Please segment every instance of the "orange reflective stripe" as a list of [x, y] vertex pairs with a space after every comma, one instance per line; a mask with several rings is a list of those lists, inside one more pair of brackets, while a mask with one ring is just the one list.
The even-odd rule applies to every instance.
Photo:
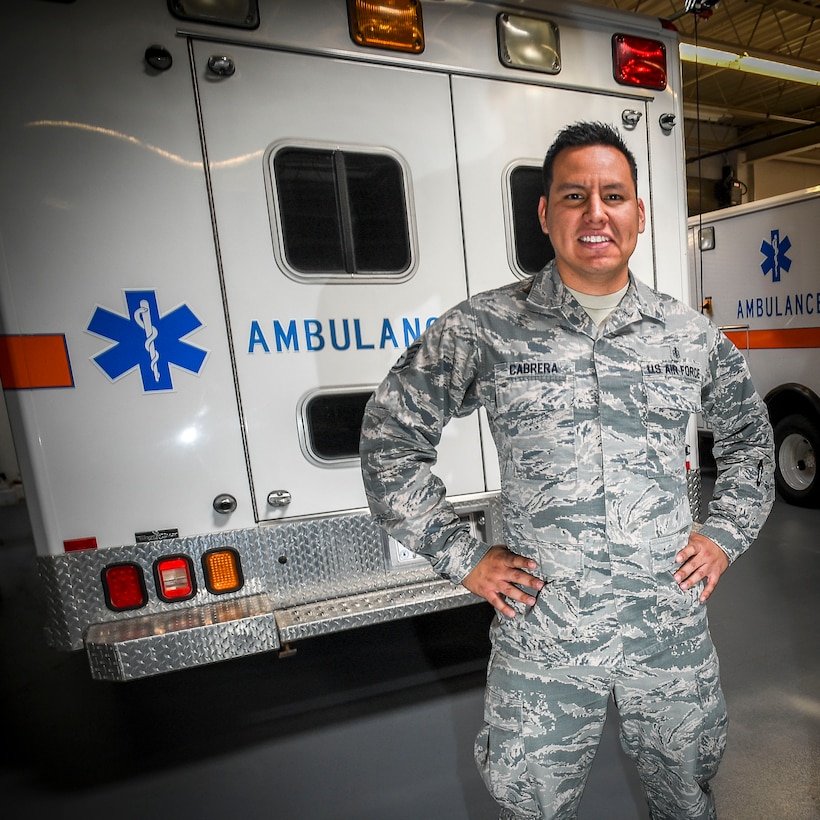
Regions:
[[51, 335], [10, 335], [0, 336], [0, 383], [4, 389], [26, 389], [68, 387], [74, 386], [65, 336], [61, 334]]
[[813, 348], [820, 347], [820, 327], [798, 328], [739, 331], [730, 331], [725, 334], [739, 349], [764, 349]]

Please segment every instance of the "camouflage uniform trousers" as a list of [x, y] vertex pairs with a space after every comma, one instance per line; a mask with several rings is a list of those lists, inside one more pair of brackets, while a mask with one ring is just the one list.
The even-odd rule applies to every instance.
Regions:
[[716, 820], [716, 811], [709, 781], [716, 773], [725, 748], [728, 718], [720, 682], [717, 656], [707, 632], [697, 657], [682, 661], [671, 648], [645, 660], [622, 660], [614, 668], [583, 666], [544, 669], [532, 661], [522, 661], [494, 648], [490, 661], [485, 699], [485, 724], [476, 741], [475, 752], [477, 766], [491, 794], [501, 806], [501, 820], [568, 820], [575, 817], [602, 732], [610, 694], [620, 714], [620, 745], [636, 764], [653, 820]]

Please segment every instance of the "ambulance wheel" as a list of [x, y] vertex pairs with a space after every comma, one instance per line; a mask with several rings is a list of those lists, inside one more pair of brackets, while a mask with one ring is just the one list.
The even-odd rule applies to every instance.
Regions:
[[775, 450], [775, 476], [777, 488], [781, 496], [788, 504], [804, 507], [820, 507], [820, 481], [817, 470], [817, 457], [820, 452], [820, 433], [814, 423], [803, 415], [795, 414], [784, 417], [774, 426]]

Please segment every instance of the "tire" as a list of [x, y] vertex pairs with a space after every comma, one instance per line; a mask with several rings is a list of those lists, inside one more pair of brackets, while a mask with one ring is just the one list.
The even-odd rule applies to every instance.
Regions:
[[817, 468], [817, 458], [820, 453], [820, 433], [816, 424], [801, 414], [793, 414], [783, 418], [774, 426], [775, 452], [775, 477], [777, 489], [781, 497], [788, 503], [796, 506], [820, 508], [820, 479]]

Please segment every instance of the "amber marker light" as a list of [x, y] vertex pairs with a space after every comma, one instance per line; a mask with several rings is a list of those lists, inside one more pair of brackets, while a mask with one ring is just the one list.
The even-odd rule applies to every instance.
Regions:
[[424, 37], [421, 6], [420, 0], [384, 0], [377, 2], [370, 0], [348, 0], [348, 12], [351, 38], [359, 45], [382, 48], [414, 53], [421, 53], [424, 48]]
[[222, 594], [237, 591], [242, 587], [244, 582], [239, 554], [232, 548], [218, 548], [207, 552], [202, 557], [203, 570], [206, 588], [213, 594]]

